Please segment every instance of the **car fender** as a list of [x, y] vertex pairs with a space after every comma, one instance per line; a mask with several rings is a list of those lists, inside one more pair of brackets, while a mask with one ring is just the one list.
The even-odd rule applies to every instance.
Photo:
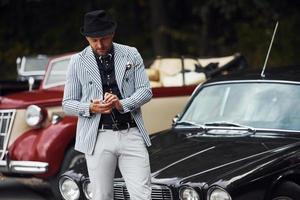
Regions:
[[60, 121], [54, 124], [50, 124], [44, 128], [33, 129], [28, 131], [23, 134], [10, 146], [9, 151], [9, 155], [11, 160], [27, 161], [33, 161], [48, 162], [49, 166], [47, 173], [36, 176], [43, 178], [47, 178], [55, 175], [59, 171], [62, 161], [64, 157], [64, 153], [75, 140], [77, 119], [78, 118], [66, 116]]
[[278, 175], [278, 176], [272, 183], [268, 189], [266, 195], [267, 198], [270, 198], [272, 194], [273, 191], [276, 190], [277, 186], [281, 184], [280, 183], [287, 181], [291, 181], [300, 185], [300, 168], [298, 169], [293, 168], [289, 170], [284, 172], [284, 173]]

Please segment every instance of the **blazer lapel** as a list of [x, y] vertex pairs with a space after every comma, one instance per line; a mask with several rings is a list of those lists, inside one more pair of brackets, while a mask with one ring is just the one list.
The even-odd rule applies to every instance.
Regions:
[[122, 83], [123, 79], [126, 69], [127, 62], [127, 58], [123, 51], [122, 50], [118, 45], [114, 43], [114, 58], [115, 74], [117, 83], [119, 90], [123, 97]]
[[101, 94], [103, 92], [101, 78], [97, 63], [94, 55], [90, 46], [87, 49], [85, 56], [83, 56], [82, 61], [86, 70], [87, 70], [96, 86], [99, 90]]

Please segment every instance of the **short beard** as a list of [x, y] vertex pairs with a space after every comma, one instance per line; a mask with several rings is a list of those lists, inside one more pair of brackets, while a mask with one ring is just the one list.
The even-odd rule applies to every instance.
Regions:
[[99, 56], [105, 56], [109, 54], [111, 49], [112, 49], [112, 45], [106, 52], [107, 53], [101, 54], [99, 54], [96, 49], [95, 49], [92, 47], [91, 47], [93, 52], [95, 52], [93, 53]]

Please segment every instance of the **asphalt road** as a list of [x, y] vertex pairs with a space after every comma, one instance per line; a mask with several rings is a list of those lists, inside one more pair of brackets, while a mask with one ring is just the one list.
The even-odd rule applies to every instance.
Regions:
[[0, 200], [55, 200], [51, 192], [49, 184], [38, 179], [13, 178], [8, 178], [0, 176]]

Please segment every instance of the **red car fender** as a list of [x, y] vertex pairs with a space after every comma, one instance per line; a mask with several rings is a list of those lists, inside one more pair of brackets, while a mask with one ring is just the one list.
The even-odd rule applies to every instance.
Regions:
[[58, 173], [60, 169], [64, 156], [65, 152], [70, 145], [75, 139], [76, 131], [77, 118], [73, 117], [65, 116], [62, 120], [55, 124], [51, 124], [45, 128], [33, 129], [26, 132], [16, 139], [14, 143], [10, 146], [9, 150], [10, 160], [29, 161], [36, 161], [45, 162], [49, 163], [48, 173], [37, 175], [37, 177], [44, 178], [48, 178]]

